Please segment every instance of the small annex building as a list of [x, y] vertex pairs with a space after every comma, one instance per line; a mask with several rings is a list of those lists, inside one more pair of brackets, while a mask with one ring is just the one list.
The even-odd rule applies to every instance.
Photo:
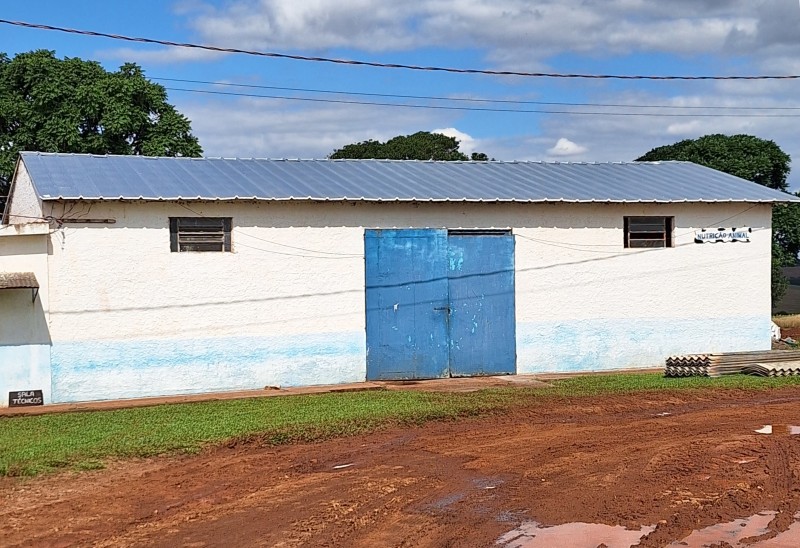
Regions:
[[671, 354], [769, 349], [770, 343], [771, 207], [797, 198], [708, 168], [685, 162], [635, 163], [440, 162], [361, 160], [194, 159], [80, 155], [22, 152], [0, 228], [0, 406], [17, 397], [42, 397], [44, 404], [285, 386], [345, 383], [377, 379], [418, 379], [457, 376], [589, 371], [661, 366]]

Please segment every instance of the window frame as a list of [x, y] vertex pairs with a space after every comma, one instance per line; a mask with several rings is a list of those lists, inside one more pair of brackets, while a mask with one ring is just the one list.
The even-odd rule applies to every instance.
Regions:
[[[170, 241], [170, 252], [189, 253], [217, 252], [222, 253], [232, 251], [232, 217], [187, 217], [169, 217]], [[208, 249], [200, 249], [196, 247], [208, 246]], [[204, 235], [208, 236], [207, 241], [202, 239]], [[182, 240], [182, 234], [187, 238]], [[211, 248], [218, 245], [218, 249]]]
[[513, 235], [512, 229], [447, 229], [448, 235], [459, 236], [499, 236], [504, 237]]
[[[623, 223], [624, 249], [646, 249], [669, 248], [674, 247], [674, 216], [624, 216]], [[658, 223], [663, 225], [657, 228]]]

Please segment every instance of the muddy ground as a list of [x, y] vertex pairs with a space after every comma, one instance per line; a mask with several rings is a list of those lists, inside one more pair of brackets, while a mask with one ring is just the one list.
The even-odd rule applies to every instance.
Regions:
[[[503, 535], [529, 521], [550, 525], [578, 522], [657, 528], [641, 540], [641, 546], [665, 546], [701, 528], [768, 511], [775, 512], [761, 538], [771, 538], [790, 527], [800, 507], [800, 438], [788, 425], [800, 425], [800, 388], [763, 392], [725, 391], [690, 391], [668, 394], [641, 394], [560, 400], [495, 416], [387, 430], [375, 434], [318, 443], [274, 448], [250, 444], [212, 449], [198, 455], [112, 463], [106, 470], [28, 479], [0, 479], [0, 544], [4, 546], [431, 546], [491, 546]], [[755, 433], [766, 424], [773, 425], [773, 434]]]

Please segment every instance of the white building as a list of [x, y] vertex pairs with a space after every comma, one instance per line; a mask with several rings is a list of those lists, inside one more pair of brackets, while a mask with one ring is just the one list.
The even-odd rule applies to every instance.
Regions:
[[0, 406], [24, 392], [42, 391], [44, 404], [282, 386], [471, 375], [605, 370], [660, 366], [670, 354], [768, 349], [770, 345], [771, 206], [794, 197], [704, 167], [682, 162], [607, 164], [183, 159], [23, 153], [14, 177], [0, 235]]

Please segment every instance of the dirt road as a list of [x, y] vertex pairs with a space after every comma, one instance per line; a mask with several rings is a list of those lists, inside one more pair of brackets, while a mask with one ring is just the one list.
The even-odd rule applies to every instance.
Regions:
[[[666, 546], [703, 528], [761, 514], [762, 526], [749, 528], [739, 521], [733, 526], [772, 541], [764, 546], [800, 546], [800, 535], [788, 540], [800, 506], [800, 438], [790, 426], [800, 424], [800, 388], [768, 392], [696, 391], [559, 400], [497, 416], [383, 431], [375, 434], [313, 444], [271, 448], [254, 444], [213, 449], [200, 455], [114, 463], [106, 470], [28, 480], [0, 479], [0, 543], [4, 546], [393, 546], [492, 546], [538, 546], [537, 538], [558, 530], [538, 527], [574, 523], [606, 524], [640, 532], [623, 545]], [[599, 546], [602, 541], [599, 531], [591, 532], [583, 545], [574, 529], [559, 546]], [[721, 545], [723, 533], [717, 531], [717, 546], [736, 546], [735, 540]]]

